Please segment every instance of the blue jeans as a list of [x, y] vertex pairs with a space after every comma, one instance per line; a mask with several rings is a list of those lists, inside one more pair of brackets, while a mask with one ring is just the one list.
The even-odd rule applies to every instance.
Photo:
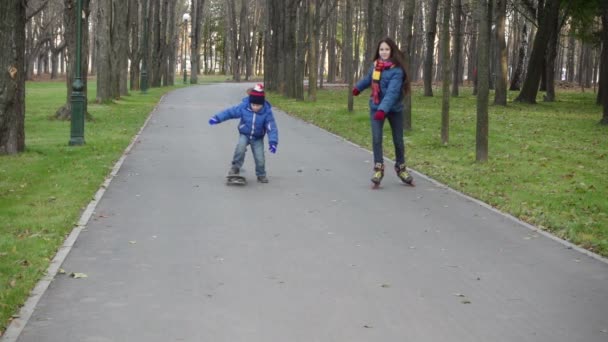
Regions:
[[395, 154], [396, 164], [399, 165], [405, 164], [405, 148], [403, 134], [403, 112], [394, 112], [386, 113], [384, 120], [374, 120], [374, 112], [370, 112], [371, 127], [372, 133], [372, 142], [374, 163], [384, 163], [383, 152], [383, 146], [382, 142], [384, 121], [388, 119], [391, 129], [393, 142], [395, 150]]
[[247, 148], [247, 145], [251, 145], [251, 149], [255, 162], [255, 166], [256, 176], [266, 176], [265, 166], [264, 147], [264, 138], [256, 139], [251, 139], [246, 135], [240, 134], [238, 142], [235, 149], [232, 164], [232, 166], [237, 168], [240, 170], [244, 162]]

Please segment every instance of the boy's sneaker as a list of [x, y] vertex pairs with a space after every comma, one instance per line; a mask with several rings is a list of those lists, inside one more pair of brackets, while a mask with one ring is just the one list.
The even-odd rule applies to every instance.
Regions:
[[233, 166], [229, 169], [228, 175], [231, 176], [239, 175], [240, 171], [237, 167]]
[[269, 181], [267, 177], [265, 176], [257, 176], [257, 181], [261, 183], [268, 183]]
[[405, 163], [401, 165], [395, 165], [395, 170], [397, 174], [401, 181], [407, 184], [411, 185], [413, 181], [413, 178], [406, 169]]

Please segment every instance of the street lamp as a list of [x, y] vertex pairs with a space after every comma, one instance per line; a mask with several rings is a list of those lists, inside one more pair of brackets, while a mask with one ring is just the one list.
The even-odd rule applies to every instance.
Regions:
[[140, 86], [142, 94], [147, 94], [148, 86], [148, 68], [147, 64], [148, 48], [148, 27], [147, 6], [148, 0], [143, 0], [142, 9], [143, 17], [143, 35], [142, 39], [143, 41], [142, 48], [143, 54], [142, 59], [141, 82]]
[[183, 46], [183, 56], [182, 60], [183, 78], [183, 83], [186, 84], [187, 78], [186, 56], [187, 52], [187, 41], [188, 21], [190, 20], [190, 16], [188, 13], [184, 13], [182, 18], [184, 23]]
[[72, 84], [71, 105], [71, 127], [69, 145], [74, 146], [82, 145], [85, 143], [84, 136], [84, 109], [85, 105], [84, 86], [81, 75], [81, 59], [82, 13], [82, 0], [77, 0], [76, 19], [76, 55], [74, 67], [74, 80]]

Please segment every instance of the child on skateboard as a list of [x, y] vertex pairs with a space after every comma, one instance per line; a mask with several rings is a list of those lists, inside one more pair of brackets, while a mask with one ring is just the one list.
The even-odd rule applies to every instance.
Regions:
[[239, 137], [234, 153], [231, 167], [227, 176], [238, 176], [244, 162], [247, 145], [251, 145], [251, 149], [255, 163], [255, 170], [258, 182], [263, 183], [268, 183], [265, 167], [264, 146], [264, 137], [268, 134], [269, 146], [269, 151], [274, 154], [277, 150], [278, 142], [278, 129], [272, 111], [270, 103], [265, 100], [264, 88], [262, 84], [258, 84], [252, 89], [248, 90], [248, 96], [244, 98], [240, 104], [229, 108], [213, 116], [209, 120], [209, 124], [214, 125], [230, 119], [241, 119], [238, 125]]

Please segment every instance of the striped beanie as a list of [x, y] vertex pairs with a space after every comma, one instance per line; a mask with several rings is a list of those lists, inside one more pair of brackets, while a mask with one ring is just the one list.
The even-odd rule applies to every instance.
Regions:
[[263, 84], [257, 84], [254, 88], [250, 90], [249, 95], [249, 102], [253, 104], [263, 104], [265, 103], [265, 99], [264, 88]]

